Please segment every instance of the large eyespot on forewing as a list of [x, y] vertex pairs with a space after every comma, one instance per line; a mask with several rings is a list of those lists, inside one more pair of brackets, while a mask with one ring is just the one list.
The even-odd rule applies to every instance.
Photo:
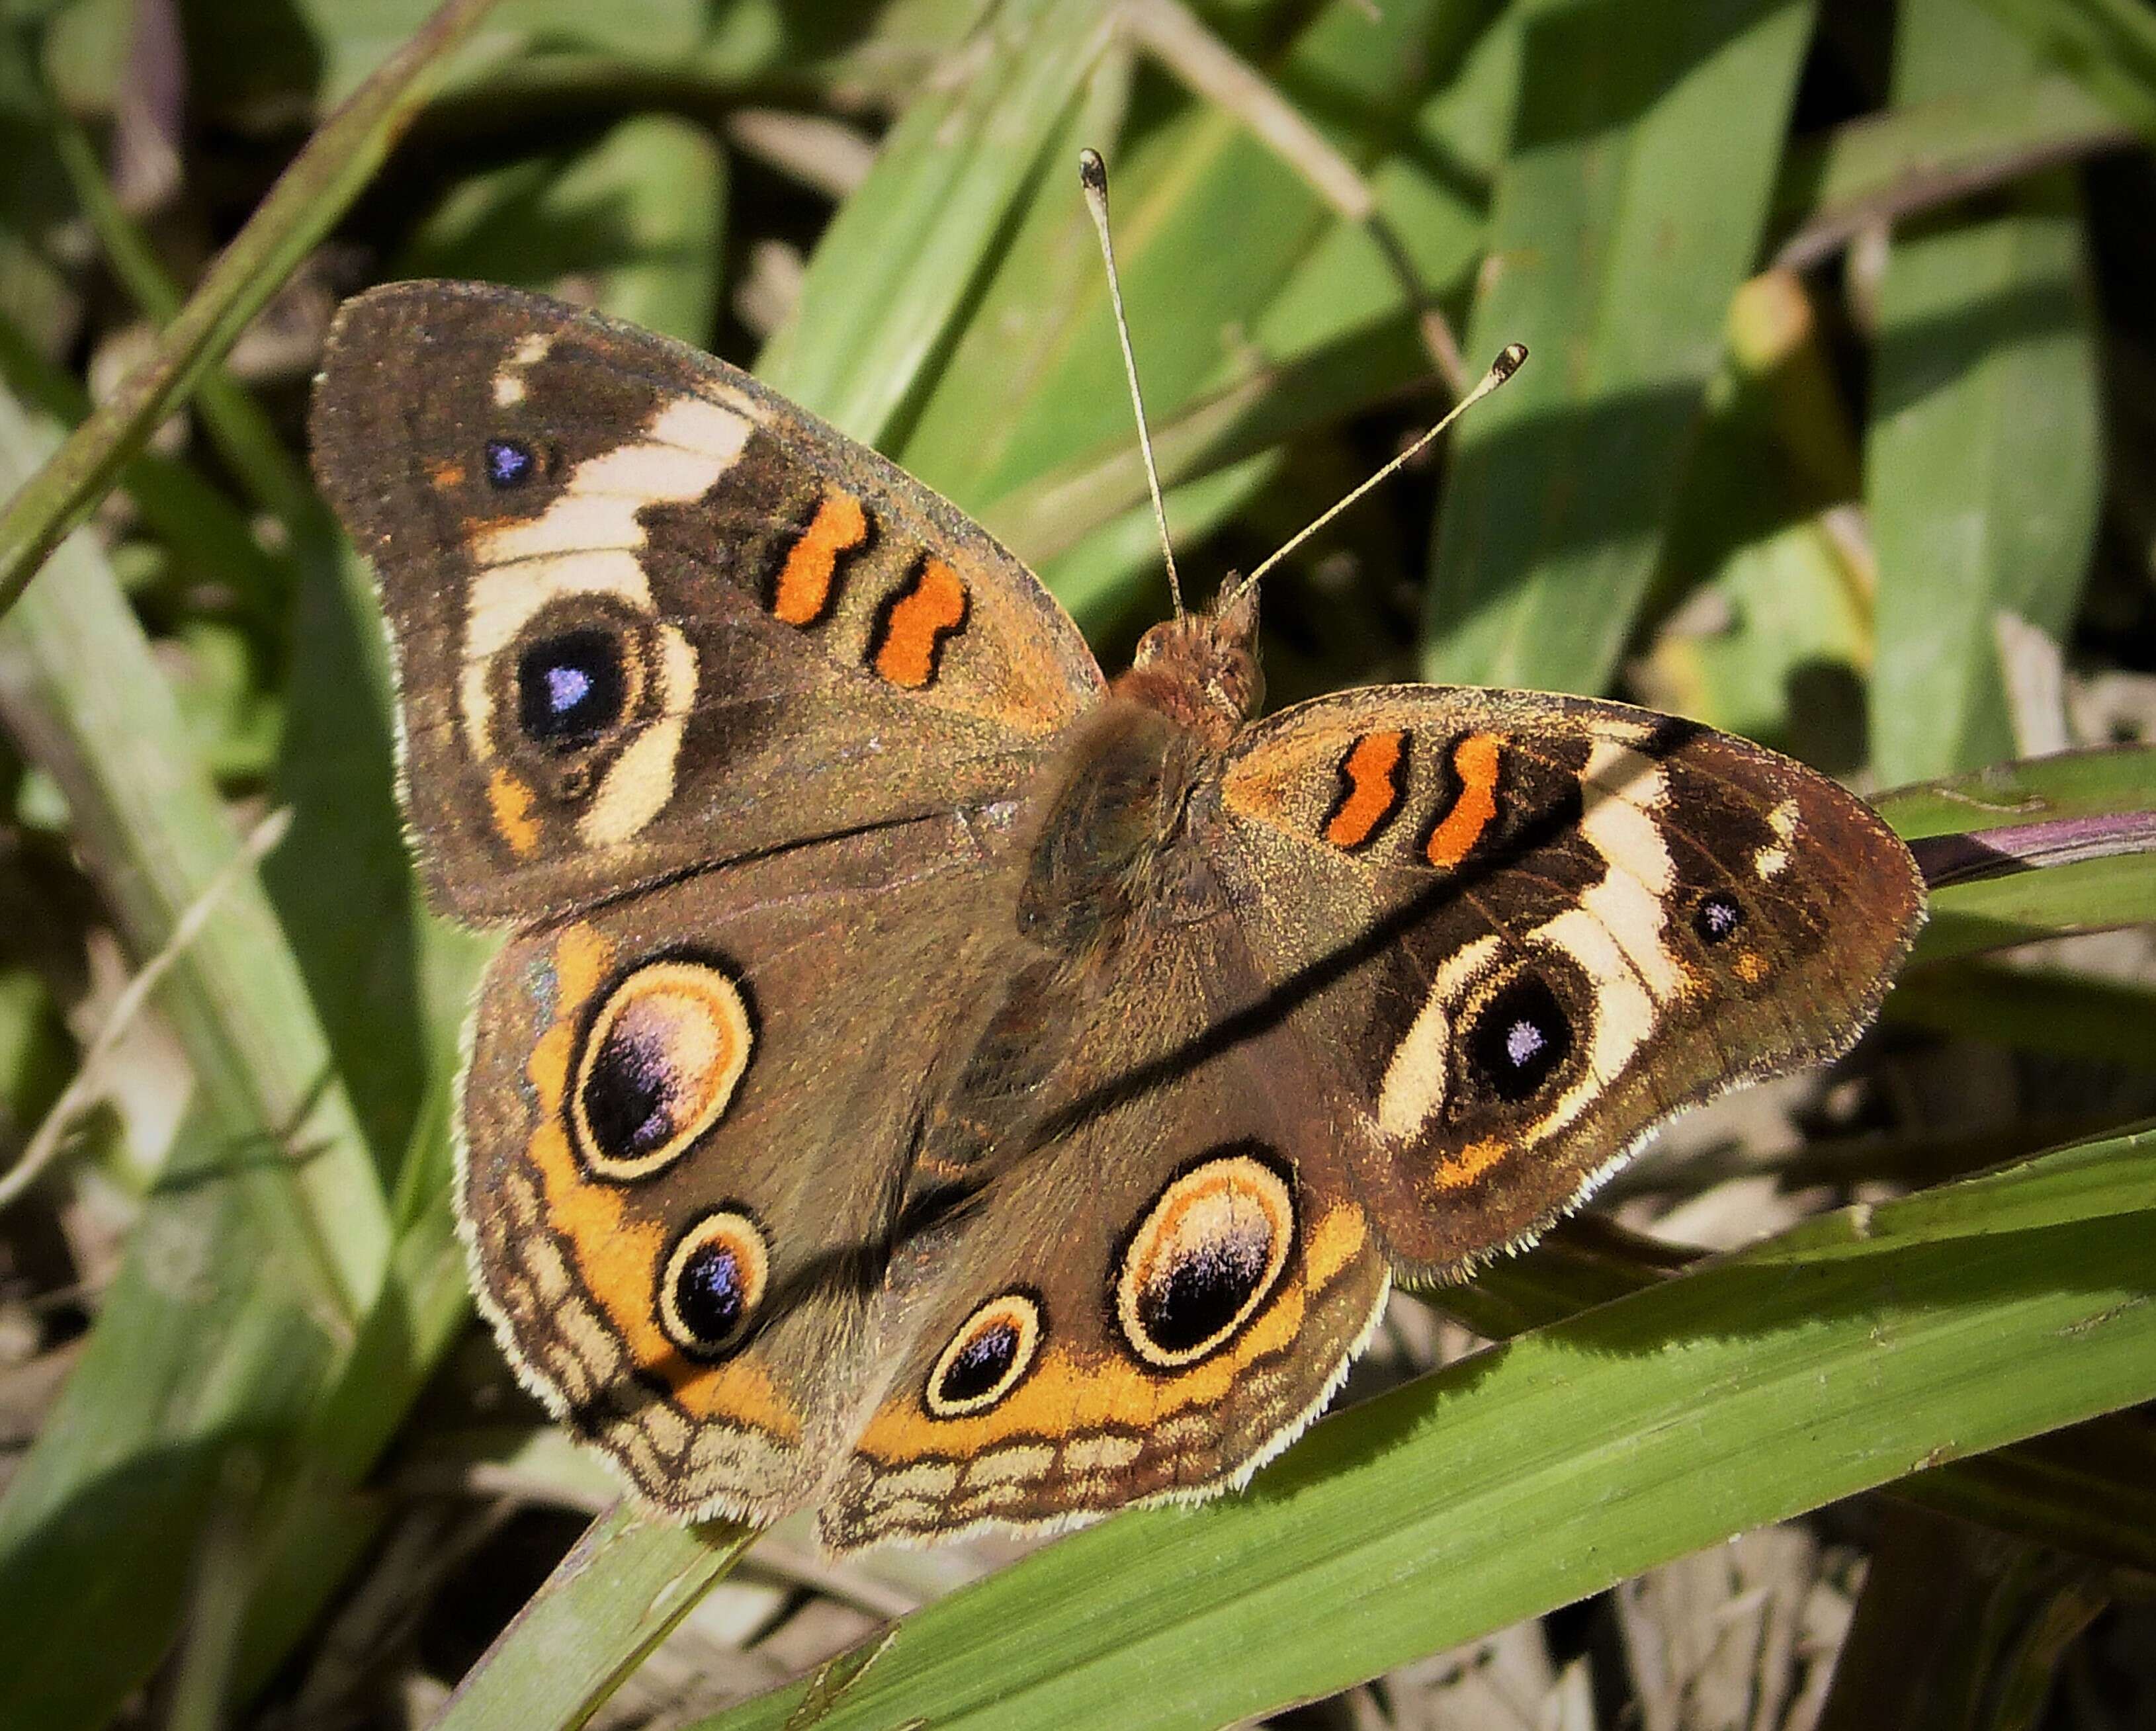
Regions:
[[1228, 1145], [1190, 1165], [1164, 1188], [1141, 1216], [1112, 1271], [1111, 1298], [1116, 1321], [1125, 1342], [1142, 1363], [1156, 1370], [1173, 1370], [1193, 1365], [1223, 1348], [1262, 1308], [1281, 1283], [1295, 1242], [1296, 1211], [1291, 1181], [1268, 1150], [1253, 1141]]
[[1042, 1307], [1030, 1292], [1014, 1291], [997, 1296], [978, 1307], [961, 1324], [932, 1367], [923, 1393], [923, 1405], [932, 1416], [941, 1418], [965, 1416], [984, 1411], [1001, 1402], [1021, 1382], [1035, 1359], [1045, 1330]]
[[724, 1206], [701, 1216], [680, 1236], [665, 1259], [655, 1297], [660, 1324], [670, 1339], [687, 1355], [703, 1360], [721, 1357], [739, 1344], [753, 1327], [768, 1286], [770, 1247], [762, 1228], [744, 1209]]
[[628, 973], [602, 1001], [584, 1032], [568, 1104], [573, 1146], [585, 1168], [599, 1179], [624, 1183], [647, 1178], [667, 1167], [720, 1119], [734, 1095], [755, 1045], [755, 1031], [747, 1000], [735, 978], [721, 965], [705, 960], [675, 958], [647, 962]]
[[1471, 1009], [1463, 1031], [1463, 1055], [1467, 1070], [1476, 1087], [1510, 1105], [1523, 1105], [1537, 1097], [1564, 1066], [1575, 1045], [1575, 1030], [1562, 1001], [1546, 978], [1532, 968], [1522, 968]]

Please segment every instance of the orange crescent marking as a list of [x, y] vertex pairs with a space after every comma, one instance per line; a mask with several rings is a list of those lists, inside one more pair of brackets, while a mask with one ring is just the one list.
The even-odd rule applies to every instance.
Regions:
[[1404, 735], [1396, 731], [1372, 733], [1358, 740], [1340, 767], [1346, 784], [1323, 832], [1325, 840], [1346, 850], [1358, 848], [1368, 842], [1399, 807], [1402, 792], [1397, 774], [1404, 756]]
[[1456, 867], [1466, 856], [1496, 815], [1496, 788], [1498, 774], [1501, 741], [1493, 735], [1473, 734], [1462, 740], [1455, 750], [1453, 762], [1462, 784], [1459, 795], [1431, 832], [1424, 848], [1430, 864], [1446, 868]]
[[497, 767], [491, 772], [488, 785], [489, 801], [495, 827], [516, 855], [526, 858], [536, 849], [540, 837], [540, 826], [531, 815], [532, 796], [530, 787], [506, 768]]
[[665, 1232], [656, 1222], [630, 1216], [621, 1188], [589, 1181], [575, 1161], [562, 1119], [578, 1017], [603, 976], [612, 947], [592, 928], [581, 925], [567, 930], [557, 942], [555, 973], [561, 993], [556, 1021], [535, 1046], [526, 1072], [537, 1093], [541, 1120], [526, 1148], [539, 1177], [548, 1227], [566, 1242], [570, 1261], [634, 1360], [664, 1380], [677, 1404], [696, 1418], [719, 1417], [794, 1442], [802, 1435], [798, 1415], [780, 1394], [762, 1363], [747, 1356], [713, 1365], [696, 1363], [679, 1352], [658, 1324], [651, 1292], [666, 1254]]
[[934, 679], [942, 638], [963, 626], [968, 612], [968, 592], [952, 566], [932, 556], [926, 558], [912, 586], [898, 595], [890, 607], [874, 652], [874, 669], [888, 682], [908, 689], [921, 689]]
[[868, 535], [867, 517], [859, 500], [849, 493], [828, 493], [788, 553], [775, 587], [771, 611], [783, 622], [803, 628], [822, 619], [831, 603], [839, 559], [861, 545]]
[[913, 1391], [891, 1398], [872, 1417], [855, 1446], [859, 1452], [892, 1466], [924, 1457], [966, 1457], [1019, 1435], [1051, 1441], [1113, 1425], [1143, 1428], [1193, 1407], [1217, 1406], [1247, 1364], [1287, 1349], [1304, 1324], [1308, 1293], [1327, 1287], [1363, 1248], [1367, 1232], [1363, 1211], [1352, 1205], [1337, 1205], [1317, 1221], [1305, 1247], [1304, 1267], [1229, 1349], [1178, 1373], [1147, 1371], [1118, 1355], [1081, 1356], [1060, 1344], [1046, 1346], [1032, 1371], [1003, 1404], [979, 1415], [936, 1420], [923, 1412]]
[[1440, 1160], [1433, 1170], [1432, 1182], [1440, 1190], [1454, 1190], [1471, 1184], [1503, 1158], [1506, 1145], [1501, 1139], [1487, 1138], [1468, 1144], [1455, 1154]]

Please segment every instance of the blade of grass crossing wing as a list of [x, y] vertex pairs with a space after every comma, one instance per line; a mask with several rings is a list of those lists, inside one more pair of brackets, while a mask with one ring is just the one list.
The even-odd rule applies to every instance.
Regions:
[[[2145, 1399], [2156, 1387], [2156, 1243], [2148, 1212], [2076, 1214], [2071, 1224], [1937, 1239], [1924, 1225], [1951, 1188], [1873, 1210], [1867, 1224], [1892, 1241], [1790, 1263], [1739, 1255], [1511, 1343], [1323, 1422], [1237, 1499], [1124, 1516], [1060, 1543], [916, 1616], [823, 1722], [823, 1731], [870, 1731], [921, 1714], [944, 1731], [1111, 1723], [1129, 1728], [1209, 1726], [1319, 1694], [1579, 1597], [1656, 1563], [1962, 1452], [1985, 1448]], [[706, 1723], [714, 1731], [781, 1726], [798, 1686]], [[2146, 1154], [2128, 1139], [2108, 1148], [2127, 1184]], [[2041, 1159], [2025, 1170], [2032, 1186], [2051, 1180]]]
[[1750, 269], [1763, 223], [1813, 7], [1780, 0], [1732, 0], [1649, 8], [1586, 0], [1528, 13], [1512, 150], [1496, 182], [1486, 269], [1466, 349], [1478, 357], [1522, 341], [1534, 357], [1506, 390], [1460, 425], [1447, 478], [1429, 590], [1424, 673], [1443, 681], [1598, 691], [1610, 679], [1647, 590], [1732, 294]]
[[[2078, 194], [2066, 170], [2044, 173], [2010, 192], [2007, 213], [1924, 218], [1897, 231], [1881, 289], [1879, 343], [1868, 453], [1867, 499], [1879, 566], [1878, 648], [1870, 704], [1874, 757], [1891, 781], [1947, 773], [2012, 755], [2015, 744], [1994, 635], [1995, 616], [2007, 609], [2059, 638], [2071, 622], [2092, 548], [2102, 480], [2092, 319]], [[1900, 13], [1895, 80], [1896, 100], [1907, 102], [2014, 82], [2032, 69], [2028, 47], [1995, 23], [1974, 0], [1909, 0]]]

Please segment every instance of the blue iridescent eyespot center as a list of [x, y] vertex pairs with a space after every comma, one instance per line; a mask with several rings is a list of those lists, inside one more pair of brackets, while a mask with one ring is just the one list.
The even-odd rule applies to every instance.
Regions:
[[703, 1216], [678, 1239], [660, 1273], [658, 1307], [661, 1325], [675, 1345], [699, 1360], [718, 1357], [737, 1348], [754, 1327], [768, 1280], [770, 1249], [761, 1229], [744, 1211], [722, 1207]]
[[615, 632], [601, 628], [581, 628], [547, 637], [524, 649], [516, 665], [520, 727], [528, 739], [563, 750], [590, 745], [612, 730], [621, 720], [627, 693], [620, 643]]
[[1695, 912], [1694, 930], [1702, 942], [1710, 945], [1718, 945], [1732, 935], [1743, 923], [1743, 910], [1735, 899], [1724, 892], [1715, 891], [1702, 898]]
[[722, 1238], [700, 1244], [690, 1252], [677, 1271], [674, 1298], [676, 1311], [689, 1330], [701, 1341], [717, 1343], [726, 1339], [739, 1324], [747, 1308], [747, 1283], [737, 1250]]
[[498, 438], [487, 441], [485, 448], [485, 469], [489, 483], [498, 490], [517, 487], [529, 479], [536, 465], [535, 457], [529, 447], [515, 441]]
[[1020, 1333], [1014, 1322], [998, 1319], [963, 1342], [947, 1362], [938, 1381], [938, 1392], [944, 1401], [952, 1404], [975, 1400], [993, 1390], [1012, 1366], [1020, 1349]]
[[1512, 1104], [1522, 1104], [1538, 1093], [1571, 1053], [1573, 1033], [1567, 1014], [1549, 986], [1536, 974], [1524, 973], [1500, 989], [1482, 1008], [1468, 1034], [1469, 1055], [1475, 1072], [1499, 1098]]
[[691, 1091], [675, 1071], [663, 1029], [638, 1026], [622, 1017], [618, 1019], [593, 1059], [582, 1092], [593, 1135], [608, 1158], [639, 1160], [665, 1146], [678, 1130], [684, 1095]]

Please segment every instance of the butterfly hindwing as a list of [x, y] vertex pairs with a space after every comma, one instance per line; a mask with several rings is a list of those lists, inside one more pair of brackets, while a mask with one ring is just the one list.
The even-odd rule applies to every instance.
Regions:
[[855, 1406], [872, 1390], [882, 1339], [881, 1272], [911, 1146], [919, 1093], [961, 1000], [938, 992], [950, 961], [948, 933], [971, 922], [993, 859], [993, 825], [946, 817], [839, 837], [685, 878], [515, 939], [495, 960], [482, 989], [467, 1080], [460, 1205], [485, 1303], [526, 1379], [559, 1415], [607, 1452], [646, 1501], [679, 1517], [777, 1514], [814, 1499], [855, 1424]]
[[1068, 972], [1009, 982], [1002, 1013], [1050, 1033], [1057, 1059], [1039, 1090], [989, 1142], [999, 1152], [983, 1186], [902, 1245], [891, 1272], [891, 1373], [823, 1507], [822, 1533], [833, 1546], [945, 1537], [984, 1521], [1024, 1526], [1065, 1524], [1132, 1502], [1202, 1496], [1238, 1481], [1296, 1436], [1330, 1396], [1381, 1308], [1389, 1284], [1383, 1256], [1333, 1137], [1333, 1088], [1283, 1029], [1218, 1042], [1256, 998], [1256, 980], [1219, 890], [1198, 862], [1178, 901], [1138, 913], [1111, 950], [1090, 954]]
[[331, 333], [313, 415], [315, 460], [325, 489], [378, 571], [397, 650], [409, 809], [439, 898], [465, 917], [521, 921], [681, 869], [860, 825], [901, 820], [1011, 791], [1041, 746], [1098, 693], [1101, 677], [1075, 626], [1022, 565], [927, 489], [726, 366], [665, 339], [540, 297], [485, 286], [424, 282], [389, 284], [346, 304]]

